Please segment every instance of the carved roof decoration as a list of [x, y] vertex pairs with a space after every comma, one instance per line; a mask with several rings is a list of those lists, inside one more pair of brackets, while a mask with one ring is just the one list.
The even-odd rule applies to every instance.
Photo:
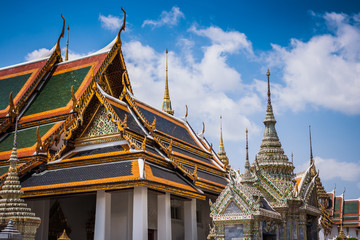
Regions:
[[214, 222], [229, 221], [240, 221], [254, 218], [254, 216], [265, 216], [268, 218], [275, 219], [277, 220], [281, 218], [280, 213], [274, 211], [270, 204], [260, 190], [257, 188], [256, 183], [241, 183], [241, 177], [239, 173], [231, 169], [230, 171], [231, 179], [229, 183], [221, 193], [215, 202], [213, 204], [210, 199], [210, 215], [213, 219]]
[[[125, 10], [123, 24], [116, 37], [109, 45], [99, 51], [78, 59], [61, 62], [61, 57], [46, 70], [43, 77], [24, 103], [24, 107], [19, 112], [19, 136], [22, 142], [17, 149], [22, 162], [18, 167], [25, 197], [48, 196], [56, 194], [68, 194], [93, 191], [100, 189], [119, 189], [143, 185], [161, 191], [167, 191], [181, 196], [205, 199], [205, 192], [220, 193], [228, 182], [226, 172], [219, 158], [205, 138], [199, 138], [186, 120], [180, 119], [152, 107], [134, 97], [122, 52], [120, 35], [125, 29], [126, 15]], [[0, 166], [7, 164], [3, 161], [10, 155], [8, 140], [13, 134], [13, 123], [11, 123], [0, 136]], [[19, 76], [23, 82], [37, 77], [38, 72], [28, 72], [24, 70], [43, 67], [27, 63]], [[15, 91], [8, 99], [11, 110], [8, 118], [16, 117], [17, 96]], [[117, 166], [119, 171], [102, 170], [111, 167]], [[0, 178], [3, 183], [7, 175], [5, 172]], [[126, 166], [127, 172], [122, 173]], [[1, 126], [4, 121], [0, 121]]]

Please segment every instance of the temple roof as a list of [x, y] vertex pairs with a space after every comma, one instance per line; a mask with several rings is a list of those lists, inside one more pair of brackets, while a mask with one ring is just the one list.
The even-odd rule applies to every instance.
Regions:
[[335, 195], [335, 189], [334, 191], [327, 193], [330, 198], [330, 208], [328, 209], [331, 218], [335, 224], [339, 225], [343, 224], [344, 227], [360, 227], [360, 216], [359, 218], [360, 210], [360, 199], [351, 199], [345, 200], [344, 195], [344, 193], [338, 196]]
[[[53, 56], [46, 60], [21, 65], [20, 73], [17, 86], [19, 93], [26, 91], [27, 81], [34, 78], [35, 85], [30, 85], [31, 90], [22, 101], [21, 108], [17, 101], [18, 95], [12, 88], [14, 98], [0, 123], [0, 166], [7, 166], [6, 160], [10, 156], [15, 117], [19, 118], [19, 133], [18, 154], [21, 162], [17, 167], [26, 197], [47, 196], [58, 194], [95, 191], [99, 189], [121, 189], [142, 185], [161, 191], [167, 191], [181, 196], [205, 199], [205, 192], [219, 194], [228, 182], [223, 165], [205, 138], [199, 139], [187, 121], [173, 116], [155, 108], [134, 97], [128, 73], [122, 53], [120, 34], [125, 28], [125, 21], [114, 41], [104, 48], [90, 55], [69, 61], [61, 61], [58, 41]], [[0, 71], [0, 76], [11, 77], [12, 67]], [[4, 181], [8, 173], [4, 170], [0, 178], [0, 182]], [[36, 69], [31, 72], [25, 72], [29, 69]]]

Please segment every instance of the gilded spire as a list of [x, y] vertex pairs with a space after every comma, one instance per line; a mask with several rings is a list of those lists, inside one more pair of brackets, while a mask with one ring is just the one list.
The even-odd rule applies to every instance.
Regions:
[[267, 83], [268, 87], [267, 92], [267, 105], [266, 114], [264, 122], [265, 127], [264, 134], [261, 145], [260, 150], [258, 154], [258, 165], [262, 168], [267, 172], [277, 174], [286, 178], [290, 180], [292, 172], [294, 168], [293, 163], [289, 161], [287, 156], [285, 155], [280, 143], [275, 126], [276, 123], [271, 102], [270, 79], [270, 72], [271, 71], [267, 70]]
[[174, 111], [172, 110], [170, 97], [169, 93], [168, 80], [168, 51], [166, 48], [166, 77], [165, 88], [164, 99], [162, 105], [162, 111], [167, 112], [169, 114], [174, 115]]
[[219, 151], [218, 153], [219, 157], [223, 164], [227, 166], [228, 164], [228, 159], [226, 155], [226, 151], [225, 150], [223, 141], [222, 126], [222, 116], [220, 116], [220, 140]]
[[248, 145], [248, 129], [246, 129], [246, 154], [245, 167], [245, 171], [243, 175], [242, 176], [242, 182], [249, 182], [253, 180], [253, 178], [250, 172], [250, 164], [249, 160]]
[[250, 167], [249, 159], [248, 146], [248, 129], [246, 129], [246, 156], [245, 167], [245, 171], [249, 171]]
[[24, 239], [35, 239], [36, 230], [39, 226], [41, 222], [40, 218], [36, 217], [34, 213], [32, 213], [30, 208], [28, 208], [23, 198], [21, 198], [24, 193], [21, 189], [19, 178], [16, 166], [18, 161], [17, 152], [17, 134], [18, 118], [16, 118], [13, 149], [9, 161], [9, 170], [0, 192], [1, 199], [0, 200], [0, 226], [5, 226], [12, 219], [14, 223], [15, 227], [22, 235]]
[[312, 146], [311, 131], [311, 127], [309, 124], [309, 131], [310, 145], [310, 165], [314, 164], [313, 163], [313, 155]]
[[65, 61], [68, 61], [68, 54], [69, 40], [69, 26], [68, 24], [67, 31], [68, 29], [67, 34], [67, 41], [66, 48]]

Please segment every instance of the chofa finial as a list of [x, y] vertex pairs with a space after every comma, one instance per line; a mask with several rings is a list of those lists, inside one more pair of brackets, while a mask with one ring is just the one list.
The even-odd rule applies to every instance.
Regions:
[[122, 26], [119, 31], [117, 37], [116, 42], [121, 44], [121, 42], [120, 35], [122, 31], [125, 31], [126, 19], [126, 13], [124, 9], [122, 7], [121, 9], [124, 13], [124, 17]]
[[64, 37], [65, 27], [65, 19], [63, 15], [61, 13], [61, 17], [63, 20], [63, 24], [62, 31], [57, 41], [56, 45], [55, 50], [59, 55], [61, 54], [60, 43], [60, 39]]

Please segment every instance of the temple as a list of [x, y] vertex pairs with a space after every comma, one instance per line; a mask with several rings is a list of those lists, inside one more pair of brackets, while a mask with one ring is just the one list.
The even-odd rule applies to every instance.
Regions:
[[[215, 202], [210, 201], [211, 215], [214, 223], [207, 239], [225, 240], [236, 239], [283, 239], [290, 240], [319, 239], [318, 231], [325, 228], [327, 217], [320, 209], [320, 205], [327, 201], [328, 197], [323, 187], [315, 167], [312, 155], [311, 136], [310, 134], [310, 158], [309, 165], [306, 171], [299, 173], [294, 173], [294, 165], [284, 153], [275, 126], [276, 122], [272, 108], [270, 86], [270, 73], [268, 69], [267, 73], [268, 83], [268, 97], [266, 113], [264, 122], [265, 128], [263, 137], [259, 151], [251, 165], [248, 153], [248, 133], [246, 129], [246, 147], [245, 172], [241, 173], [230, 168], [230, 181]], [[323, 224], [318, 224], [321, 219]]]
[[[64, 232], [72, 239], [206, 239], [211, 221], [209, 200], [215, 201], [229, 181], [225, 165], [202, 134], [198, 136], [185, 118], [176, 118], [171, 107], [167, 76], [162, 112], [135, 97], [123, 55], [120, 35], [125, 30], [126, 14], [124, 10], [124, 23], [113, 41], [101, 50], [75, 60], [68, 60], [68, 49], [64, 61], [61, 55], [60, 40], [64, 36], [65, 24], [64, 18], [62, 31], [53, 49], [46, 55], [39, 59], [0, 69], [0, 180], [2, 189], [0, 195], [5, 196], [7, 189], [15, 189], [23, 210], [28, 212], [27, 216], [38, 227], [35, 239], [58, 239]], [[5, 218], [0, 222], [3, 229], [9, 222], [10, 218]], [[0, 206], [0, 216], [11, 206]], [[17, 135], [17, 148], [13, 150], [13, 139]]]
[[335, 239], [341, 236], [344, 238], [352, 238], [359, 239], [360, 225], [360, 219], [359, 215], [360, 209], [360, 199], [353, 199], [345, 200], [345, 190], [341, 195], [336, 195], [335, 189], [328, 193], [329, 199], [326, 206], [322, 206], [322, 209], [326, 210], [327, 220], [320, 223], [328, 226], [320, 231], [320, 239]]

